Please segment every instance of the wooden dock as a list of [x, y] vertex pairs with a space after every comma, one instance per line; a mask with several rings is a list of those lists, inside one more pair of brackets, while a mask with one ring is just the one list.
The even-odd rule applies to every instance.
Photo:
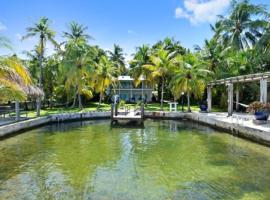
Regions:
[[144, 116], [144, 105], [139, 106], [141, 107], [134, 108], [136, 107], [132, 108], [130, 106], [126, 106], [122, 108], [119, 108], [119, 104], [112, 104], [111, 111], [111, 123], [114, 124], [120, 121], [131, 122], [136, 122], [140, 124], [143, 124]]

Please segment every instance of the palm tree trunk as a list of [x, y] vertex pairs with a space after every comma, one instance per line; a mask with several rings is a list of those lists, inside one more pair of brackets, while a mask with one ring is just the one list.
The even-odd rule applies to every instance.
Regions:
[[161, 88], [162, 86], [161, 91], [161, 111], [163, 111], [163, 105], [164, 91], [164, 77], [162, 77], [162, 83]]
[[100, 94], [99, 103], [98, 107], [100, 107], [103, 95], [104, 82], [105, 82], [103, 79], [102, 86]]
[[[42, 37], [40, 37], [41, 51], [39, 57], [39, 64], [40, 70], [39, 83], [39, 87], [42, 91], [43, 89], [43, 62], [44, 46], [44, 38]], [[40, 116], [41, 102], [41, 97], [38, 97], [36, 101], [37, 107], [36, 105], [37, 109], [36, 116], [38, 117]]]
[[190, 92], [188, 90], [187, 95], [187, 100], [188, 108], [188, 112], [191, 112], [190, 105]]
[[81, 96], [82, 95], [78, 93], [78, 99], [79, 105], [79, 109], [82, 110], [83, 108]]
[[100, 92], [99, 103], [98, 107], [100, 107], [102, 99], [102, 92]]
[[73, 103], [71, 107], [72, 108], [74, 108], [76, 106], [77, 92], [76, 92], [73, 99]]

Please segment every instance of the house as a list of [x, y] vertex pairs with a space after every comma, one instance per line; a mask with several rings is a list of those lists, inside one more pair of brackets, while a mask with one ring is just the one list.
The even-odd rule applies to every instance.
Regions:
[[152, 92], [153, 90], [151, 86], [146, 82], [144, 77], [142, 77], [140, 78], [141, 82], [137, 87], [135, 87], [133, 78], [129, 76], [119, 76], [118, 79], [118, 84], [116, 88], [116, 94], [119, 95], [119, 96], [121, 100], [125, 100], [127, 102], [136, 102], [142, 100], [146, 100], [146, 102], [151, 102], [152, 100]]

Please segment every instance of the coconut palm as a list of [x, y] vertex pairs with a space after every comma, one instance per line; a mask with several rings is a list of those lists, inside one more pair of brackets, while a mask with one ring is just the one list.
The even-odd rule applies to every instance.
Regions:
[[[47, 41], [51, 42], [53, 45], [58, 46], [57, 42], [54, 39], [55, 33], [50, 27], [50, 23], [49, 19], [45, 17], [41, 17], [37, 23], [35, 23], [33, 27], [29, 27], [26, 29], [27, 33], [22, 39], [24, 40], [28, 38], [35, 37], [39, 37], [39, 45], [38, 43], [39, 49], [39, 64], [40, 72], [39, 81], [38, 86], [39, 84], [40, 89], [43, 89], [43, 67], [44, 55]], [[40, 116], [41, 101], [42, 100], [38, 98], [37, 101], [37, 116]]]
[[144, 67], [145, 69], [150, 71], [149, 78], [147, 78], [153, 81], [159, 82], [161, 82], [161, 102], [160, 107], [162, 111], [163, 109], [164, 93], [164, 89], [165, 81], [166, 77], [172, 72], [172, 70], [175, 66], [175, 61], [177, 61], [173, 53], [169, 53], [169, 51], [162, 49], [158, 49], [156, 53], [150, 56], [150, 62], [152, 63], [144, 65]]
[[82, 25], [74, 21], [70, 22], [68, 27], [69, 31], [70, 32], [64, 32], [64, 37], [68, 39], [70, 41], [81, 41], [86, 42], [90, 39], [93, 39], [90, 35], [86, 33], [88, 27]]
[[122, 74], [126, 73], [125, 60], [123, 53], [123, 49], [118, 45], [114, 44], [113, 51], [109, 51], [108, 54], [109, 52], [109, 57], [110, 59], [119, 70], [120, 70], [121, 74]]
[[138, 85], [140, 82], [140, 77], [143, 76], [147, 77], [149, 71], [144, 68], [144, 64], [145, 65], [150, 63], [150, 56], [151, 50], [149, 46], [145, 45], [136, 48], [136, 52], [133, 59], [130, 62], [130, 67], [129, 74], [134, 78], [135, 84], [136, 85]]
[[15, 57], [7, 58], [3, 58], [3, 56], [0, 60], [0, 82], [1, 100], [4, 101], [17, 99], [18, 100], [25, 100], [26, 96], [27, 86], [31, 83], [31, 79], [29, 73], [19, 60]]
[[159, 41], [155, 44], [153, 46], [153, 50], [157, 49], [161, 49], [161, 48], [170, 52], [170, 53], [174, 53], [175, 57], [176, 56], [180, 54], [182, 55], [186, 53], [186, 49], [183, 47], [182, 46], [179, 41], [177, 41], [173, 38], [167, 37], [163, 40]]
[[209, 63], [208, 68], [211, 71], [215, 72], [217, 71], [219, 66], [220, 66], [220, 61], [221, 63], [223, 59], [222, 55], [224, 55], [220, 52], [222, 52], [222, 46], [218, 44], [216, 39], [215, 37], [210, 40], [205, 40], [203, 49], [202, 47], [201, 49], [198, 45], [195, 46], [195, 50], [199, 53], [198, 56], [203, 60]]
[[206, 68], [207, 63], [198, 60], [193, 54], [189, 53], [182, 56], [178, 57], [178, 61], [177, 63], [178, 67], [174, 70], [173, 74], [174, 74], [171, 80], [170, 84], [172, 93], [176, 99], [180, 97], [182, 92], [184, 92], [187, 94], [188, 104], [188, 112], [190, 112], [191, 111], [190, 106], [190, 97], [192, 94], [197, 98], [201, 98], [204, 92], [206, 84], [206, 81], [208, 76], [211, 72], [208, 70]]
[[63, 58], [62, 73], [59, 74], [64, 73], [65, 87], [69, 94], [72, 90], [74, 94], [74, 101], [73, 106], [75, 106], [76, 100], [78, 96], [79, 108], [82, 109], [82, 101], [81, 97], [84, 93], [87, 97], [92, 97], [91, 86], [94, 79], [94, 74], [93, 70], [94, 62], [92, 57], [95, 55], [95, 48], [91, 48], [86, 42], [92, 37], [85, 32], [88, 28], [81, 25], [76, 22], [71, 22], [69, 25], [69, 32], [64, 32], [64, 37], [68, 40], [65, 43], [65, 51], [63, 54]]
[[261, 5], [256, 5], [250, 4], [248, 0], [244, 0], [239, 2], [233, 0], [231, 14], [227, 17], [223, 16], [219, 16], [218, 25], [216, 31], [217, 32], [219, 41], [226, 47], [231, 47], [237, 50], [241, 50], [249, 48], [253, 46], [258, 40], [262, 35], [262, 30], [267, 26], [267, 21], [260, 16], [266, 16], [267, 14], [265, 6]]
[[117, 80], [117, 77], [119, 73], [119, 68], [115, 67], [115, 66], [106, 56], [102, 56], [97, 64], [96, 72], [97, 76], [96, 77], [96, 87], [95, 85], [96, 91], [100, 93], [99, 104], [98, 108], [99, 107], [100, 107], [104, 94], [105, 90], [111, 85], [114, 87]]
[[7, 101], [16, 100], [15, 106], [16, 108], [16, 120], [19, 120], [20, 116], [19, 111], [19, 102], [20, 100], [24, 100], [28, 97], [26, 96], [35, 97], [39, 97], [43, 96], [43, 94], [41, 90], [32, 84], [31, 78], [30, 75], [27, 70], [23, 65], [21, 61], [15, 56], [10, 57], [2, 58], [0, 60], [0, 87], [1, 101]]

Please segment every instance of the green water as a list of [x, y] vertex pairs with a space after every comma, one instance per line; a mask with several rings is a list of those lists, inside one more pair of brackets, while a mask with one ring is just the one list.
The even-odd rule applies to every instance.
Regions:
[[103, 121], [93, 121], [54, 125], [47, 126], [34, 130], [0, 141], [0, 199], [100, 199], [105, 200], [109, 199], [122, 200], [143, 199], [147, 200], [156, 199], [227, 199], [231, 200], [238, 199], [270, 199], [270, 148], [255, 144], [209, 128], [186, 121], [157, 121], [147, 120], [144, 128], [111, 128], [109, 120]]

